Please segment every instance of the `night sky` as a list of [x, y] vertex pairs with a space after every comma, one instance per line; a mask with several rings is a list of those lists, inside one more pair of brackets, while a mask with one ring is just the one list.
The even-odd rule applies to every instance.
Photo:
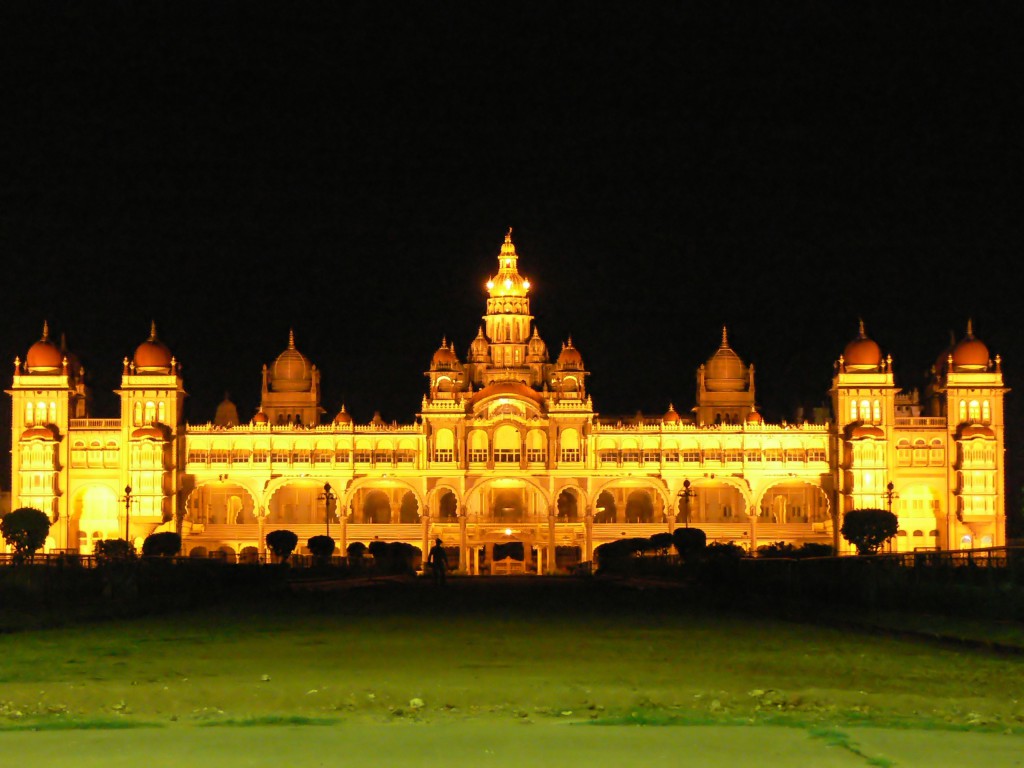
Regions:
[[[298, 348], [321, 368], [325, 406], [330, 415], [344, 402], [357, 419], [411, 420], [419, 406], [430, 356], [446, 335], [463, 358], [484, 312], [484, 286], [511, 225], [539, 329], [554, 356], [570, 333], [592, 375], [588, 386], [599, 414], [659, 413], [693, 406], [696, 369], [717, 347], [725, 323], [734, 349], [757, 369], [758, 402], [768, 419], [781, 420], [825, 401], [834, 362], [863, 319], [906, 387], [923, 386], [925, 371], [970, 318], [993, 354], [1002, 354], [1009, 387], [1024, 388], [1016, 265], [1023, 252], [1020, 3], [942, 4], [920, 15], [881, 4], [671, 2], [639, 9], [630, 3], [283, 3], [219, 2], [4, 3], [0, 11], [0, 253], [8, 266], [0, 283], [4, 380], [47, 322], [83, 360], [96, 393], [97, 416], [113, 414], [122, 361], [147, 336], [151, 319], [183, 365], [190, 421], [207, 422], [226, 390], [247, 418], [259, 404], [260, 370], [283, 350], [292, 327]], [[1020, 451], [1018, 392], [1008, 397], [1012, 452]], [[9, 399], [0, 426], [9, 435]]]

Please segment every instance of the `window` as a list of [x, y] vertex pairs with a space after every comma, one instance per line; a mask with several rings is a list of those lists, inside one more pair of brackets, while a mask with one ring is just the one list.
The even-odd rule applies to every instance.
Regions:
[[874, 400], [872, 405], [872, 409], [873, 419], [875, 423], [880, 423], [882, 419], [881, 417], [880, 402], [879, 400]]
[[469, 463], [486, 463], [488, 458], [488, 451], [484, 448], [473, 448], [469, 450]]
[[269, 458], [269, 451], [265, 448], [256, 448], [253, 453], [253, 461], [257, 463], [266, 463]]
[[803, 449], [787, 449], [785, 452], [785, 459], [787, 463], [803, 463], [805, 460], [805, 453]]
[[331, 463], [333, 456], [333, 451], [326, 449], [318, 449], [313, 452], [312, 458], [314, 464], [327, 465]]
[[311, 451], [308, 449], [301, 449], [294, 452], [293, 459], [296, 463], [309, 464], [311, 457]]
[[495, 463], [509, 464], [512, 463], [519, 463], [521, 459], [521, 452], [519, 449], [507, 448], [499, 448], [494, 450], [494, 459]]
[[850, 421], [857, 421], [857, 405], [856, 401], [852, 400], [850, 402]]
[[598, 459], [601, 464], [618, 464], [618, 452], [613, 449], [602, 449], [598, 451]]
[[290, 451], [278, 448], [276, 449], [272, 449], [271, 454], [271, 462], [281, 464], [289, 464], [291, 457]]
[[577, 448], [563, 448], [561, 452], [561, 457], [560, 461], [563, 463], [577, 463], [581, 461], [581, 451]]
[[978, 400], [973, 400], [968, 403], [968, 420], [974, 422], [980, 421], [981, 415], [980, 404]]
[[219, 448], [211, 450], [210, 455], [210, 464], [226, 464], [229, 462], [230, 452], [226, 449]]
[[204, 464], [208, 462], [209, 456], [208, 451], [201, 449], [190, 449], [187, 458], [188, 463], [199, 463]]
[[722, 458], [722, 451], [719, 449], [709, 449], [704, 452], [704, 462], [721, 462]]
[[415, 463], [416, 453], [415, 449], [400, 449], [395, 452], [395, 459], [398, 464], [403, 465], [410, 465]]
[[394, 454], [392, 450], [388, 449], [376, 449], [374, 452], [374, 462], [377, 464], [392, 464], [394, 461]]
[[354, 457], [356, 464], [370, 464], [372, 459], [372, 452], [368, 449], [360, 448], [355, 450]]
[[991, 415], [990, 402], [987, 400], [983, 400], [981, 406], [982, 404], [982, 421], [987, 424], [991, 422]]
[[454, 450], [451, 448], [436, 448], [434, 451], [433, 461], [438, 462], [454, 462]]
[[527, 461], [531, 463], [537, 463], [546, 462], [547, 457], [545, 449], [537, 448], [527, 448]]
[[826, 452], [824, 448], [812, 448], [807, 450], [807, 462], [826, 462], [827, 460]]
[[251, 458], [251, 451], [247, 449], [237, 449], [233, 452], [232, 459], [233, 464], [242, 464], [249, 463]]
[[861, 400], [859, 408], [860, 416], [861, 420], [866, 421], [870, 420], [871, 412], [870, 408], [870, 404], [868, 400]]
[[684, 449], [682, 452], [682, 461], [685, 463], [691, 463], [700, 464], [700, 452], [696, 449]]
[[664, 463], [670, 463], [675, 464], [679, 463], [680, 459], [680, 455], [678, 450], [667, 450], [663, 452], [663, 459]]
[[341, 464], [345, 464], [349, 463], [350, 459], [350, 453], [348, 449], [337, 449], [335, 452], [335, 462]]
[[764, 461], [781, 463], [783, 458], [783, 454], [781, 449], [766, 449], [764, 452]]
[[746, 463], [760, 463], [762, 460], [762, 453], [758, 450], [747, 450], [745, 455]]
[[640, 450], [631, 448], [622, 450], [621, 455], [621, 461], [624, 463], [639, 463], [640, 455]]
[[743, 451], [740, 449], [726, 449], [724, 452], [724, 461], [727, 463], [742, 463], [743, 459]]
[[645, 449], [642, 453], [642, 461], [646, 464], [658, 465], [660, 462], [660, 454], [658, 450]]

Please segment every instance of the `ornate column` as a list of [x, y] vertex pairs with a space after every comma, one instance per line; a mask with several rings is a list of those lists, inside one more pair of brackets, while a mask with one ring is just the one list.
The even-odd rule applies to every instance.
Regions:
[[548, 541], [547, 568], [548, 572], [553, 572], [555, 567], [556, 558], [555, 557], [555, 526], [556, 516], [553, 510], [549, 510], [548, 521]]
[[593, 558], [593, 510], [588, 507], [585, 511], [584, 525], [585, 527], [585, 542], [583, 556], [584, 562], [592, 562]]
[[266, 508], [261, 505], [259, 509], [259, 514], [257, 519], [258, 523], [258, 553], [261, 559], [265, 557], [266, 553], [265, 532]]
[[[459, 567], [461, 571], [465, 572], [469, 571], [467, 516], [464, 512], [459, 515], [460, 537], [460, 546]], [[474, 568], [474, 575], [476, 575], [475, 570]]]
[[346, 507], [340, 515], [340, 538], [339, 540], [341, 555], [347, 558], [348, 555], [347, 550], [348, 545], [347, 538], [347, 524], [350, 508], [347, 504]]
[[756, 553], [758, 545], [757, 525], [758, 517], [758, 507], [750, 508], [748, 506], [748, 515], [750, 523], [750, 552], [752, 555]]

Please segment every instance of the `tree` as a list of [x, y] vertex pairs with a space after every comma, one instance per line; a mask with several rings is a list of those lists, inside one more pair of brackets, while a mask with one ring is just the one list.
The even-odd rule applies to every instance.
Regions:
[[673, 544], [684, 561], [688, 561], [701, 557], [706, 547], [706, 535], [704, 531], [698, 528], [683, 527], [675, 529], [672, 534]]
[[30, 556], [45, 543], [50, 527], [50, 521], [46, 514], [38, 509], [27, 507], [21, 507], [0, 518], [0, 532], [7, 544], [14, 548], [14, 559], [19, 562]]
[[271, 550], [275, 556], [279, 558], [282, 562], [286, 561], [295, 549], [298, 543], [298, 538], [296, 534], [289, 530], [279, 529], [270, 532], [265, 536], [266, 544]]
[[307, 547], [314, 558], [319, 561], [324, 562], [328, 561], [333, 554], [336, 546], [334, 538], [324, 535], [316, 535], [307, 540]]
[[99, 561], [103, 562], [122, 561], [133, 559], [136, 553], [134, 545], [130, 542], [123, 539], [104, 539], [95, 543], [94, 552]]
[[170, 557], [178, 554], [181, 548], [181, 538], [180, 534], [170, 531], [155, 533], [148, 535], [143, 543], [142, 554], [147, 557], [156, 556]]
[[672, 547], [674, 543], [673, 535], [665, 531], [651, 535], [650, 539], [653, 549], [657, 550], [660, 555], [668, 555], [668, 549]]
[[844, 538], [856, 547], [859, 555], [867, 555], [872, 554], [887, 541], [896, 535], [898, 528], [898, 517], [893, 513], [887, 510], [870, 508], [850, 511], [845, 514], [840, 533]]

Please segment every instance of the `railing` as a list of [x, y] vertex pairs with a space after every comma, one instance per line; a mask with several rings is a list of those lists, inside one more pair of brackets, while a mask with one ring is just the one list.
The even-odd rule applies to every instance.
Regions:
[[898, 427], [909, 427], [942, 428], [947, 426], [947, 420], [943, 417], [895, 417], [894, 424]]
[[107, 429], [121, 429], [121, 419], [101, 418], [77, 418], [69, 420], [69, 430], [84, 430]]

